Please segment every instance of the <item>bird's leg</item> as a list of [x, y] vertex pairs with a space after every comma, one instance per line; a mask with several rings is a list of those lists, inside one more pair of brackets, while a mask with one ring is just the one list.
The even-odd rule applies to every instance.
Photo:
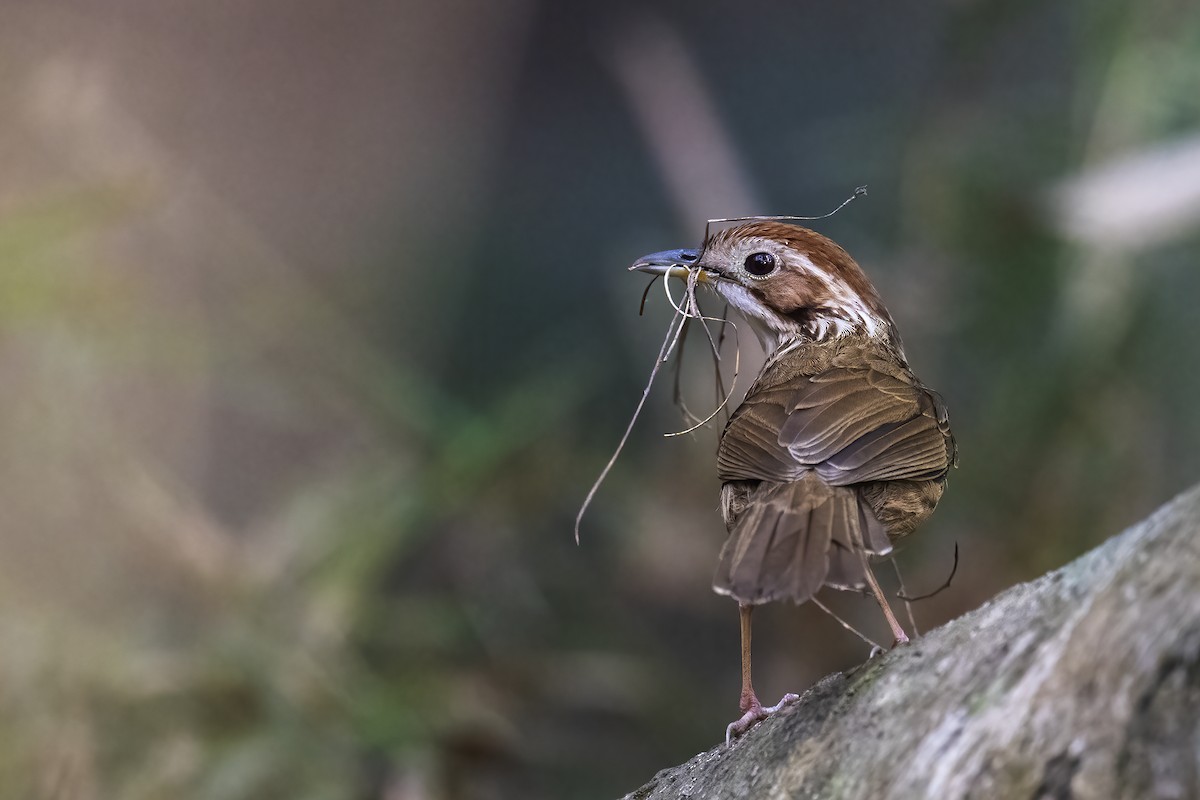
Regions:
[[761, 707], [761, 704], [757, 698], [752, 685], [752, 660], [751, 646], [752, 634], [751, 621], [753, 609], [753, 605], [739, 604], [741, 647], [741, 665], [742, 687], [740, 698], [740, 710], [745, 713], [756, 707]]
[[863, 564], [868, 584], [888, 623], [894, 636], [893, 646], [909, 643], [909, 638], [892, 611], [883, 592], [876, 579], [864, 554]]
[[756, 723], [783, 707], [787, 703], [798, 699], [798, 694], [786, 693], [776, 705], [769, 707], [763, 707], [752, 686], [751, 667], [751, 619], [753, 604], [739, 604], [740, 620], [741, 646], [742, 687], [739, 706], [743, 713], [740, 718], [727, 726], [726, 741], [727, 746], [734, 736], [740, 736]]

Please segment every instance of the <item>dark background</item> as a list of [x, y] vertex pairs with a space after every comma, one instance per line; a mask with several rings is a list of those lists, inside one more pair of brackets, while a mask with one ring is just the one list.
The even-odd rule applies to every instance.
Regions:
[[[705, 218], [756, 213], [823, 214], [864, 183], [870, 194], [815, 227], [846, 245], [876, 282], [903, 332], [914, 369], [947, 398], [962, 457], [939, 512], [898, 557], [913, 592], [937, 587], [962, 552], [953, 587], [915, 609], [927, 629], [1082, 553], [1198, 479], [1200, 340], [1200, 8], [1182, 0], [1072, 2], [658, 3], [410, 0], [400, 3], [7, 0], [0, 9], [0, 566], [0, 795], [17, 798], [609, 798], [718, 742], [737, 709], [738, 660], [736, 607], [708, 589], [723, 531], [716, 509], [715, 430], [663, 440], [683, 426], [664, 375], [574, 545], [573, 516], [633, 411], [670, 316], [658, 292], [638, 318], [642, 281], [624, 270], [641, 253], [700, 243]], [[757, 684], [767, 701], [864, 660], [867, 647], [812, 606], [765, 608], [756, 618]], [[683, 375], [691, 407], [708, 412], [712, 377], [695, 339]], [[887, 635], [871, 602], [841, 594], [828, 601], [873, 637]], [[746, 342], [742, 389], [760, 357]]]

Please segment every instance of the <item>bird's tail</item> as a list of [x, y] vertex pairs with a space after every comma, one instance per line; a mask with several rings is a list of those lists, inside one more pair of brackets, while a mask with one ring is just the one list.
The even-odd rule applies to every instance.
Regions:
[[714, 590], [751, 605], [783, 599], [804, 603], [826, 585], [842, 589], [860, 589], [866, 584], [867, 555], [882, 555], [892, 550], [885, 530], [854, 488], [830, 486], [812, 472], [797, 481], [781, 484], [761, 484], [749, 498], [744, 511], [733, 521], [714, 579]]

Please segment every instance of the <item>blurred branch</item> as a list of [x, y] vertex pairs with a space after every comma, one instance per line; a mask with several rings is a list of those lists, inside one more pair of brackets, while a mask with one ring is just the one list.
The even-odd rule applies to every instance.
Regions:
[[1179, 234], [1195, 231], [1200, 223], [1200, 134], [1194, 134], [1128, 152], [1086, 168], [1078, 174], [1062, 181], [1050, 191], [1057, 229], [1063, 235], [1086, 247], [1100, 250], [1114, 248], [1126, 252], [1160, 244]]
[[735, 146], [721, 121], [711, 94], [680, 38], [666, 23], [646, 13], [632, 17], [606, 49], [607, 61], [621, 85], [672, 196], [684, 230], [692, 230], [706, 219], [756, 213], [761, 209]]

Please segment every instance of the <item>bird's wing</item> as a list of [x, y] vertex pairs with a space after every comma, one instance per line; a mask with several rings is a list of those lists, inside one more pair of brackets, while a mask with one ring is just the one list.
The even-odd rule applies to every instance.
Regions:
[[810, 375], [796, 375], [781, 383], [752, 393], [736, 412], [723, 435], [718, 455], [719, 475], [724, 480], [792, 481], [813, 470], [829, 485], [842, 486], [872, 481], [906, 479], [923, 480], [942, 476], [955, 456], [946, 413], [939, 398], [903, 374], [890, 374], [871, 367], [838, 367]]

